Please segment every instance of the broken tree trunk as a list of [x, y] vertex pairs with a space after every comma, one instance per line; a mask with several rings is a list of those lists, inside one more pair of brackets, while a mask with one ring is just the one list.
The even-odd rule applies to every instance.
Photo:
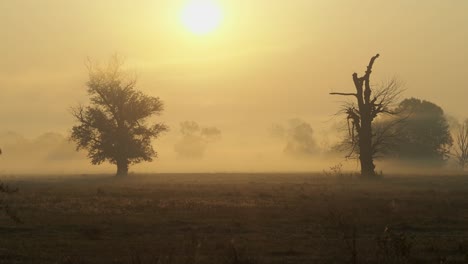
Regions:
[[357, 73], [353, 73], [353, 80], [356, 91], [356, 93], [331, 93], [331, 95], [352, 96], [356, 98], [357, 107], [348, 107], [346, 110], [347, 118], [352, 122], [353, 128], [351, 139], [354, 145], [353, 149], [357, 149], [361, 167], [361, 175], [364, 177], [376, 177], [374, 161], [374, 152], [372, 140], [373, 137], [372, 126], [373, 119], [381, 112], [381, 108], [377, 102], [377, 97], [372, 98], [372, 91], [370, 83], [370, 78], [375, 60], [380, 57], [378, 54], [371, 58], [364, 76], [358, 77]]

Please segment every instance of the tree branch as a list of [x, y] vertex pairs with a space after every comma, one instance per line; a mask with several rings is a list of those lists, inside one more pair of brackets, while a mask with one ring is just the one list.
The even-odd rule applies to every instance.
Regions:
[[330, 93], [330, 95], [334, 95], [349, 96], [357, 96], [357, 94], [355, 93], [341, 93], [337, 92], [339, 93]]
[[377, 54], [373, 57], [372, 57], [368, 66], [367, 69], [365, 76], [362, 77], [365, 79], [367, 79], [369, 77], [372, 72], [372, 70], [375, 60], [380, 57], [380, 54]]

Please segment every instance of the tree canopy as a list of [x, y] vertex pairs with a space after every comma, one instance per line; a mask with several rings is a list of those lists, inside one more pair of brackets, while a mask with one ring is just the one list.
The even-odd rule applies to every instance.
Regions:
[[201, 127], [197, 122], [191, 121], [185, 121], [180, 124], [180, 131], [182, 138], [175, 144], [174, 149], [179, 157], [183, 158], [196, 159], [203, 157], [207, 149], [208, 145], [220, 139], [221, 137], [221, 132], [218, 128], [214, 127]]
[[157, 97], [148, 96], [138, 90], [136, 78], [131, 77], [122, 70], [122, 63], [117, 59], [113, 59], [106, 68], [89, 65], [89, 79], [87, 83], [87, 90], [91, 103], [87, 106], [81, 105], [72, 109], [72, 114], [79, 124], [72, 128], [71, 138], [77, 145], [77, 149], [84, 149], [88, 151], [88, 156], [93, 164], [100, 164], [106, 161], [117, 166], [117, 175], [127, 175], [129, 164], [134, 164], [144, 161], [151, 161], [157, 154], [150, 141], [168, 129], [165, 124], [149, 121], [150, 117], [160, 115], [164, 109], [162, 101]]
[[429, 161], [439, 163], [445, 161], [449, 156], [449, 152], [453, 142], [448, 122], [441, 107], [431, 102], [415, 98], [410, 98], [402, 101], [397, 108], [400, 113], [406, 113], [407, 118], [403, 125], [399, 127], [399, 141], [396, 149], [396, 153], [399, 158], [403, 160], [414, 161]]

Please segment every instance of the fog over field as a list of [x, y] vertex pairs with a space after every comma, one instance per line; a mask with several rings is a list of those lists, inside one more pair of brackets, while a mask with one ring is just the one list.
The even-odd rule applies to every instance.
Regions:
[[[431, 101], [442, 107], [446, 113], [462, 121], [466, 116], [466, 99], [468, 95], [468, 26], [468, 2], [456, 0], [446, 2], [434, 0], [420, 1], [363, 1], [363, 8], [355, 8], [355, 2], [340, 0], [254, 1], [219, 1], [225, 13], [223, 23], [216, 33], [202, 37], [192, 35], [181, 26], [177, 15], [184, 1], [155, 0], [129, 1], [94, 1], [22, 0], [18, 1], [0, 1], [0, 34], [4, 37], [0, 49], [0, 133], [0, 145], [5, 153], [0, 159], [0, 170], [8, 173], [43, 172], [82, 173], [108, 171], [109, 165], [92, 166], [85, 159], [85, 153], [73, 154], [74, 145], [66, 142], [74, 121], [69, 112], [70, 107], [88, 102], [85, 84], [88, 78], [85, 62], [89, 58], [103, 63], [116, 52], [126, 59], [126, 67], [138, 74], [138, 89], [151, 96], [159, 96], [165, 105], [165, 111], [156, 119], [166, 123], [171, 129], [153, 143], [160, 156], [154, 162], [131, 167], [137, 172], [228, 171], [320, 171], [343, 161], [343, 155], [329, 154], [330, 148], [339, 141], [342, 118], [334, 117], [342, 99], [328, 95], [334, 91], [353, 91], [351, 73], [364, 71], [369, 58], [378, 52], [382, 54], [374, 70], [373, 80], [376, 84], [396, 76], [405, 86], [404, 98], [415, 97]], [[180, 123], [193, 120], [203, 127], [215, 127], [221, 132], [219, 139], [207, 142], [204, 138], [189, 147], [202, 149], [197, 157], [186, 157], [175, 149], [184, 140], [180, 130]], [[310, 126], [312, 131], [301, 144], [291, 134], [291, 120], [300, 120]], [[279, 126], [285, 130], [281, 136], [272, 132], [272, 128]], [[357, 162], [345, 162], [345, 168], [357, 169]]]
[[[320, 147], [325, 142], [319, 142], [313, 133], [303, 142], [293, 139], [291, 135], [274, 135], [272, 124], [271, 128], [267, 127], [262, 131], [264, 135], [251, 135], [247, 138], [243, 138], [233, 133], [226, 133], [222, 131], [218, 139], [212, 140], [199, 136], [185, 138], [183, 134], [178, 131], [172, 131], [154, 143], [160, 157], [151, 163], [143, 163], [132, 167], [131, 171], [147, 173], [156, 172], [270, 172], [275, 171], [288, 172], [320, 171], [343, 160], [342, 155], [335, 153], [327, 153], [327, 149]], [[113, 171], [114, 167], [106, 164], [91, 167], [84, 151], [76, 152], [74, 144], [68, 140], [65, 134], [55, 133], [47, 133], [34, 137], [29, 137], [13, 132], [2, 132], [0, 137], [4, 154], [0, 159], [1, 168], [0, 172], [7, 173], [55, 173], [79, 174], [84, 173], [97, 173]], [[314, 147], [308, 146], [310, 138], [313, 140]], [[357, 166], [354, 160], [351, 165]]]
[[468, 0], [49, 0], [0, 0], [0, 264], [273, 264], [334, 263], [373, 264], [468, 263]]

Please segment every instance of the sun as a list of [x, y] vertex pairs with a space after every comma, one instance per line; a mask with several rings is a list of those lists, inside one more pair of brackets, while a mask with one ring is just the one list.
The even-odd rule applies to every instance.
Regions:
[[214, 31], [220, 26], [222, 19], [222, 13], [221, 9], [218, 4], [211, 0], [190, 0], [185, 6], [181, 13], [182, 22], [186, 28], [194, 34], [199, 35], [205, 35]]

